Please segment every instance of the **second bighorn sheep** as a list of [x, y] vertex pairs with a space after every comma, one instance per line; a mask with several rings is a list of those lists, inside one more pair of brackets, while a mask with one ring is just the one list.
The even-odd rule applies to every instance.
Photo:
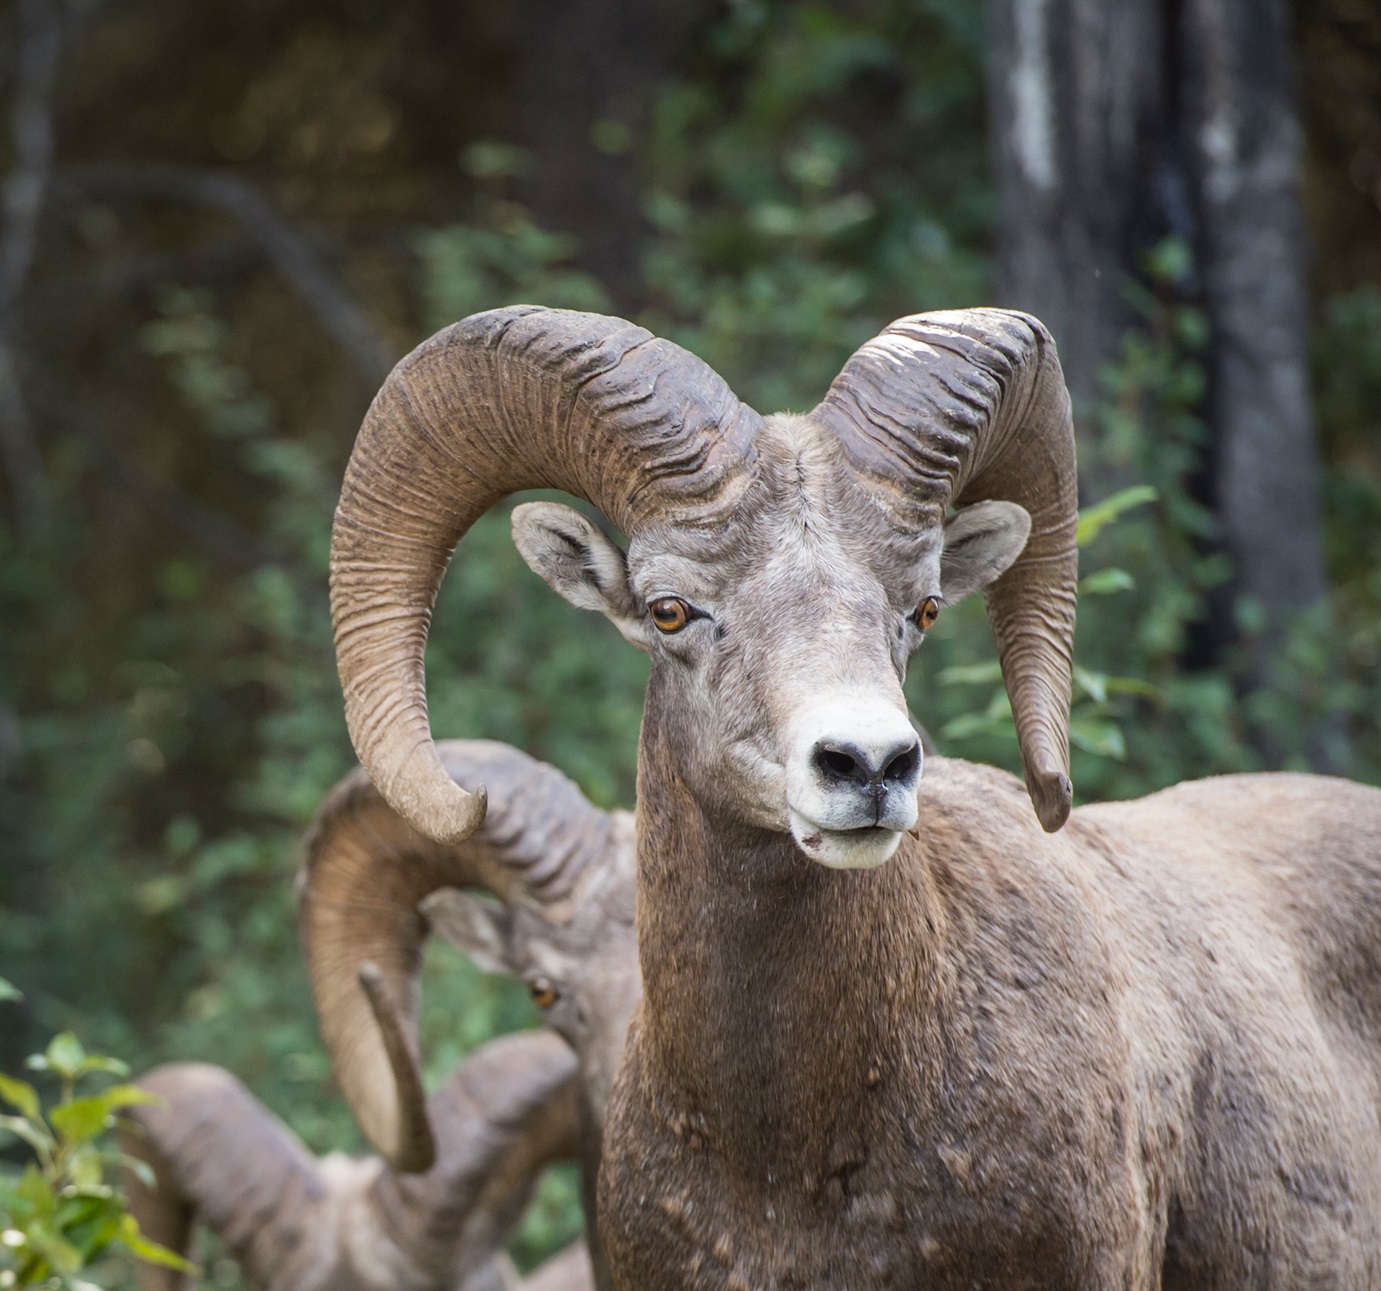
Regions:
[[[359, 756], [388, 800], [430, 837], [458, 841], [485, 819], [486, 795], [455, 788], [428, 733], [422, 658], [430, 608], [454, 546], [482, 511], [524, 487], [562, 488], [595, 504], [629, 537], [625, 554], [575, 511], [540, 503], [514, 512], [515, 538], [528, 562], [571, 602], [603, 612], [653, 660], [638, 765], [638, 931], [644, 990], [606, 1120], [599, 1225], [616, 1283], [627, 1291], [685, 1288], [1212, 1288], [1381, 1288], [1381, 792], [1298, 776], [1236, 777], [1181, 786], [1135, 803], [1070, 810], [1067, 728], [1076, 575], [1074, 450], [1067, 395], [1048, 333], [1026, 316], [984, 309], [903, 318], [860, 348], [812, 413], [761, 419], [696, 358], [622, 320], [518, 306], [469, 318], [426, 342], [395, 369], [368, 413], [348, 469], [332, 542], [332, 604], [348, 721]], [[1014, 779], [939, 758], [925, 778], [900, 688], [906, 662], [942, 606], [982, 587], [995, 633], [1039, 830]]]
[[[158, 1101], [133, 1113], [141, 1128], [125, 1146], [155, 1166], [156, 1191], [130, 1180], [132, 1203], [143, 1230], [185, 1254], [194, 1220], [215, 1229], [263, 1291], [403, 1291], [584, 1291], [607, 1282], [598, 1253], [577, 1242], [520, 1282], [498, 1248], [529, 1189], [534, 1168], [554, 1156], [577, 1156], [582, 1162], [591, 1235], [600, 1131], [629, 1016], [640, 993], [633, 915], [634, 884], [632, 818], [595, 809], [564, 776], [516, 750], [480, 740], [441, 744], [443, 762], [458, 781], [486, 780], [493, 788], [491, 817], [480, 834], [462, 844], [440, 847], [408, 826], [358, 771], [329, 793], [309, 830], [298, 894], [304, 948], [333, 1058], [358, 1115], [376, 1126], [378, 1104], [420, 1088], [414, 999], [422, 938], [431, 927], [488, 968], [525, 980], [549, 1025], [565, 1039], [530, 1034], [493, 1041], [469, 1057], [440, 1090], [406, 1113], [434, 1159], [424, 1174], [409, 1179], [378, 1159], [316, 1158], [228, 1072], [200, 1064], [172, 1064], [140, 1078]], [[170, 1291], [188, 1284], [180, 1274], [148, 1266], [140, 1270], [144, 1291]], [[342, 1019], [332, 1010], [351, 998], [363, 967], [367, 1008]], [[374, 1046], [393, 1056], [373, 1069], [382, 1088], [360, 1072], [360, 1052]], [[461, 888], [486, 885], [511, 905], [485, 903]], [[343, 992], [326, 984], [331, 973], [343, 974]]]
[[[605, 1114], [629, 1019], [641, 994], [634, 926], [634, 841], [631, 815], [596, 809], [563, 774], [505, 745], [484, 741], [450, 741], [438, 746], [447, 773], [460, 783], [484, 781], [491, 791], [488, 815], [480, 831], [461, 844], [442, 844], [426, 838], [390, 807], [362, 771], [348, 776], [326, 797], [309, 833], [299, 885], [299, 926], [322, 1031], [341, 1087], [373, 1145], [398, 1168], [418, 1168], [433, 1156], [433, 1120], [421, 1092], [417, 1029], [417, 977], [424, 940], [434, 927], [489, 970], [508, 972], [525, 981], [547, 1022], [576, 1054], [576, 1134], [594, 1275], [599, 1286], [610, 1286], [596, 1234], [595, 1186]], [[357, 973], [367, 963], [378, 969], [368, 996], [357, 986]], [[468, 888], [480, 888], [501, 899], [501, 905], [483, 904]]]

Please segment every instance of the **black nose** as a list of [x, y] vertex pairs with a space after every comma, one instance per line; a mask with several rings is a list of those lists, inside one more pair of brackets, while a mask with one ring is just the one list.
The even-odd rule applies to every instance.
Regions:
[[817, 745], [812, 756], [813, 763], [826, 785], [852, 785], [875, 794], [892, 787], [908, 787], [915, 783], [920, 766], [921, 754], [919, 742], [913, 737], [908, 741], [884, 750], [867, 751], [850, 742], [826, 740]]

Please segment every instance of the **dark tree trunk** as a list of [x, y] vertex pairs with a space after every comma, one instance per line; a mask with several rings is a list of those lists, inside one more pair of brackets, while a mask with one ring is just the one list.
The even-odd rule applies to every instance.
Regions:
[[[1159, 0], [989, 0], [989, 94], [996, 173], [1002, 217], [996, 250], [998, 298], [1005, 304], [1037, 313], [1056, 334], [1067, 378], [1078, 401], [1086, 402], [1095, 395], [1098, 364], [1115, 352], [1120, 335], [1133, 321], [1118, 284], [1141, 250], [1171, 226], [1164, 198], [1173, 185], [1163, 161], [1164, 23]], [[1185, 218], [1183, 198], [1173, 202], [1179, 223]]]
[[[1263, 608], [1270, 624], [1282, 624], [1297, 610], [1319, 603], [1328, 590], [1323, 561], [1317, 456], [1312, 424], [1307, 367], [1308, 303], [1305, 282], [1307, 246], [1298, 192], [1300, 145], [1285, 6], [1263, 0], [1186, 0], [1182, 34], [1184, 134], [1200, 233], [1196, 249], [1212, 331], [1210, 419], [1216, 451], [1216, 505], [1240, 590]], [[1258, 675], [1265, 681], [1277, 632], [1269, 629], [1257, 654]]]
[[603, 282], [621, 308], [631, 309], [637, 300], [641, 244], [647, 230], [641, 212], [632, 141], [646, 123], [657, 85], [698, 18], [713, 11], [703, 0], [525, 0], [510, 10], [516, 60], [512, 97], [514, 137], [533, 152], [535, 167], [526, 189], [537, 221], [546, 227], [575, 233], [581, 240], [580, 264]]
[[[1135, 322], [1120, 284], [1140, 271], [1142, 255], [1169, 233], [1182, 238], [1194, 253], [1190, 287], [1209, 319], [1208, 392], [1203, 410], [1212, 438], [1200, 490], [1219, 518], [1223, 542], [1234, 562], [1237, 592], [1252, 597], [1273, 627], [1253, 642], [1253, 683], [1268, 684], [1283, 634], [1277, 627], [1327, 596], [1319, 508], [1318, 462], [1308, 397], [1306, 247], [1298, 193], [1299, 143], [1286, 6], [1278, 0], [989, 0], [991, 122], [1002, 218], [997, 251], [999, 301], [1040, 314], [1057, 336], [1076, 402], [1096, 397], [1098, 365], [1115, 354], [1125, 330]], [[1215, 663], [1236, 629], [1225, 602], [1196, 644], [1194, 662]]]

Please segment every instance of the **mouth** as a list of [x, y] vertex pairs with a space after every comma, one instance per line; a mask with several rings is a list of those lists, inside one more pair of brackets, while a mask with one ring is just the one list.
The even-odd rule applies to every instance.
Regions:
[[904, 832], [876, 825], [847, 829], [827, 829], [810, 820], [792, 808], [789, 813], [792, 835], [804, 854], [817, 863], [836, 869], [871, 869], [885, 863], [897, 850]]

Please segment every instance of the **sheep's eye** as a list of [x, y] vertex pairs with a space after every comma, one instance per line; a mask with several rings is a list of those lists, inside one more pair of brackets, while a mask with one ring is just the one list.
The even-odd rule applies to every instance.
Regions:
[[924, 631], [932, 627], [938, 617], [939, 611], [939, 604], [936, 598], [928, 596], [915, 611], [912, 617], [917, 627]]
[[528, 983], [531, 997], [536, 1005], [543, 1010], [549, 1007], [557, 1000], [558, 993], [554, 985], [547, 978], [537, 978]]
[[650, 602], [649, 612], [653, 622], [659, 631], [669, 634], [681, 630], [691, 618], [691, 607], [682, 599], [675, 597], [666, 597]]

